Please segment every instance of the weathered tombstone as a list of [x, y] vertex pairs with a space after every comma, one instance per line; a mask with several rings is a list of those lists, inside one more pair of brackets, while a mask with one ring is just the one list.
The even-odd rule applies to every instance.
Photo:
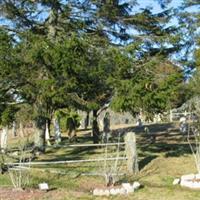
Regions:
[[127, 161], [127, 169], [130, 174], [135, 174], [139, 171], [138, 164], [137, 152], [136, 145], [136, 140], [135, 133], [133, 132], [128, 132], [125, 137], [125, 145]]
[[7, 143], [8, 131], [8, 126], [7, 126], [3, 127], [3, 128], [1, 132], [1, 151], [4, 152], [7, 147]]
[[142, 125], [142, 120], [139, 118], [136, 123], [136, 126], [141, 127]]
[[19, 130], [20, 128], [19, 133], [20, 137], [22, 137], [23, 139], [24, 135], [24, 130], [22, 122], [20, 122], [19, 125]]
[[55, 139], [56, 143], [62, 142], [61, 141], [61, 134], [59, 120], [58, 118], [54, 118], [53, 123], [54, 121], [54, 127], [55, 135]]
[[182, 116], [179, 121], [179, 128], [180, 132], [184, 134], [185, 133], [187, 133], [187, 126], [188, 126], [186, 117], [184, 116]]
[[16, 137], [17, 135], [16, 125], [16, 121], [13, 121], [12, 126], [12, 133], [13, 137]]
[[45, 119], [41, 117], [39, 117], [35, 119], [35, 125], [34, 123], [35, 129], [34, 140], [35, 152], [38, 153], [45, 152]]
[[49, 127], [48, 120], [46, 120], [45, 131], [45, 140], [47, 144], [47, 145], [51, 145], [49, 139], [50, 141], [50, 134]]
[[106, 113], [103, 120], [103, 126], [104, 138], [105, 142], [107, 142], [109, 138], [110, 128], [110, 116], [109, 112], [106, 112]]

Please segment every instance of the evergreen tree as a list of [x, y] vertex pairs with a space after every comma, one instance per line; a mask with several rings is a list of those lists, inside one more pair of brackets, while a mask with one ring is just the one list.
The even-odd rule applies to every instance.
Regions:
[[[97, 116], [98, 110], [109, 101], [115, 93], [115, 99], [119, 96], [119, 100], [128, 96], [126, 92], [120, 93], [123, 87], [131, 88], [138, 82], [144, 85], [144, 82], [152, 82], [155, 78], [152, 74], [158, 72], [149, 73], [155, 65], [161, 62], [165, 63], [167, 58], [174, 52], [179, 50], [182, 46], [179, 33], [175, 27], [167, 25], [173, 15], [171, 10], [165, 10], [159, 13], [154, 14], [148, 9], [133, 12], [133, 8], [137, 2], [115, 1], [65, 1], [53, 0], [49, 1], [43, 0], [37, 1], [21, 0], [17, 1], [11, 0], [10, 1], [2, 0], [0, 3], [1, 9], [4, 19], [8, 20], [13, 23], [4, 24], [4, 29], [15, 32], [15, 36], [19, 43], [16, 48], [17, 61], [19, 69], [16, 72], [13, 80], [17, 80], [18, 95], [34, 106], [36, 114], [36, 124], [40, 130], [44, 129], [45, 118], [50, 118], [54, 110], [63, 107], [68, 107], [72, 105], [77, 108], [88, 110], [93, 110], [94, 116], [93, 127], [94, 141], [97, 142], [98, 131]], [[164, 6], [168, 1], [158, 1]], [[119, 50], [109, 47], [114, 46]], [[44, 131], [41, 131], [41, 135], [44, 135]], [[128, 44], [127, 49], [123, 49]], [[139, 90], [135, 90], [136, 94]]]

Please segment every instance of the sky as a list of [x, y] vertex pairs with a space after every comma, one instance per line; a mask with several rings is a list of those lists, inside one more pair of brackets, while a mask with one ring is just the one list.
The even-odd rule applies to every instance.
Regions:
[[[162, 11], [162, 9], [158, 2], [160, 0], [136, 0], [138, 1], [138, 5], [133, 8], [133, 12], [138, 12], [138, 11], [147, 7], [151, 8], [152, 13], [158, 13]], [[182, 4], [184, 0], [171, 0], [171, 3], [166, 7], [169, 8], [178, 8]], [[48, 15], [45, 11], [41, 13], [40, 18], [41, 21], [44, 21]], [[9, 23], [11, 22], [6, 22], [1, 16], [0, 14], [0, 25], [2, 24]], [[197, 7], [193, 7], [188, 10], [189, 11], [198, 11], [199, 8], [196, 6]], [[173, 22], [176, 24], [176, 21]], [[134, 0], [130, 0], [130, 2], [132, 1]], [[43, 9], [41, 8], [40, 8], [41, 10]], [[123, 0], [125, 1], [127, 0]]]

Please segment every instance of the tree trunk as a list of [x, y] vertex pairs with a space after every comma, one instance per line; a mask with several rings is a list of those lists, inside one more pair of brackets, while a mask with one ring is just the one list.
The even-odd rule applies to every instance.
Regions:
[[94, 143], [98, 143], [99, 141], [99, 136], [100, 132], [99, 134], [99, 128], [97, 118], [97, 110], [93, 110], [93, 117], [92, 126], [93, 140]]
[[56, 143], [60, 143], [61, 141], [61, 135], [60, 126], [60, 122], [59, 118], [54, 118], [53, 122], [54, 126], [55, 138]]
[[46, 121], [45, 130], [45, 140], [47, 145], [51, 145], [50, 140], [49, 142], [50, 138], [50, 120], [47, 119]]
[[38, 151], [44, 153], [45, 151], [45, 128], [46, 120], [43, 120], [45, 119], [39, 117], [39, 118], [35, 120], [35, 139], [34, 143], [36, 151]]

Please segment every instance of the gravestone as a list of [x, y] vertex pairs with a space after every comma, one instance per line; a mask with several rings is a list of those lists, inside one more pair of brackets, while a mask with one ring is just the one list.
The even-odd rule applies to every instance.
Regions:
[[139, 171], [138, 164], [137, 152], [136, 145], [136, 137], [134, 132], [128, 132], [125, 137], [125, 145], [127, 161], [127, 169], [130, 174], [135, 174]]
[[103, 136], [104, 142], [108, 142], [109, 138], [110, 130], [110, 116], [109, 112], [106, 112], [106, 113], [103, 119], [103, 134], [104, 132]]
[[59, 119], [58, 118], [54, 118], [53, 122], [54, 124], [55, 139], [55, 140], [57, 144], [61, 142], [61, 135], [60, 126]]
[[1, 133], [1, 142], [0, 146], [1, 148], [1, 152], [4, 152], [7, 147], [7, 143], [8, 133], [8, 126], [4, 127], [3, 126]]

